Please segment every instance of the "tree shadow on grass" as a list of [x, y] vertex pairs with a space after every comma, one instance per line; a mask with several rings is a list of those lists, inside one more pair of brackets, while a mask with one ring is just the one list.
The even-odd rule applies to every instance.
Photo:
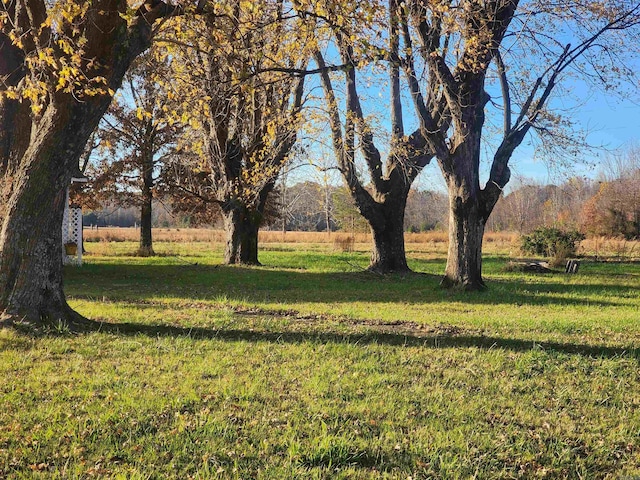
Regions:
[[595, 358], [617, 358], [622, 357], [640, 360], [640, 348], [630, 348], [572, 343], [552, 342], [538, 342], [530, 340], [504, 338], [471, 333], [459, 329], [456, 333], [444, 332], [421, 334], [404, 331], [368, 331], [360, 333], [272, 331], [264, 331], [237, 329], [214, 329], [199, 327], [187, 327], [163, 324], [149, 325], [137, 323], [96, 323], [96, 330], [109, 334], [131, 336], [144, 335], [152, 338], [163, 337], [187, 337], [195, 339], [215, 340], [229, 342], [267, 342], [281, 344], [297, 344], [309, 342], [322, 344], [333, 343], [360, 345], [386, 345], [398, 347], [419, 347], [437, 349], [460, 348], [500, 349], [521, 352], [537, 350], [585, 356]]
[[444, 290], [438, 286], [442, 276], [428, 273], [382, 276], [366, 272], [321, 272], [290, 270], [279, 268], [254, 268], [214, 265], [149, 265], [103, 264], [83, 267], [82, 271], [73, 271], [66, 277], [67, 291], [73, 298], [124, 300], [134, 300], [160, 296], [169, 299], [209, 300], [224, 297], [230, 300], [259, 303], [266, 301], [284, 303], [343, 303], [356, 302], [420, 304], [456, 302], [481, 305], [600, 306], [629, 306], [632, 286], [624, 283], [611, 284], [598, 277], [557, 275], [530, 279], [516, 275], [497, 278], [488, 277], [489, 290], [485, 292], [465, 292]]

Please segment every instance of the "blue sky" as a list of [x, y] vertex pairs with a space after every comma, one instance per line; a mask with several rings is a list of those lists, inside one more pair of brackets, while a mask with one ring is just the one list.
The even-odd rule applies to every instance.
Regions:
[[[583, 104], [578, 107], [574, 113], [577, 124], [589, 132], [588, 140], [591, 145], [604, 147], [587, 155], [585, 164], [577, 161], [568, 169], [556, 169], [550, 166], [553, 160], [537, 158], [528, 138], [515, 152], [510, 163], [512, 171], [512, 182], [507, 186], [507, 190], [515, 185], [517, 177], [543, 184], [560, 183], [572, 176], [583, 176], [594, 179], [599, 173], [598, 159], [633, 142], [640, 142], [640, 91], [636, 97], [623, 99], [618, 96], [598, 92], [584, 97]], [[434, 160], [416, 180], [415, 187], [420, 189], [437, 190], [446, 190], [440, 173]], [[314, 174], [307, 169], [303, 169], [300, 176], [307, 176], [307, 180], [316, 180]], [[341, 179], [334, 175], [331, 183], [341, 183]], [[333, 153], [329, 147], [324, 153], [330, 157]], [[386, 111], [382, 107], [379, 112], [384, 115]], [[410, 115], [410, 107], [404, 110]], [[486, 171], [482, 179], [487, 180]]]
[[[640, 140], [640, 108], [639, 99], [622, 99], [602, 94], [595, 94], [588, 98], [575, 112], [576, 118], [580, 125], [589, 132], [588, 140], [591, 145], [603, 147], [601, 151], [594, 153], [598, 157], [606, 156], [608, 152], [618, 150], [631, 143]], [[534, 159], [532, 150], [524, 145], [514, 153], [512, 163], [514, 173], [544, 183], [553, 183], [563, 180], [562, 176], [580, 175], [593, 178], [598, 174], [597, 158], [589, 158], [595, 165], [576, 163], [571, 170], [563, 172], [555, 172], [549, 169], [547, 164], [543, 161]]]
[[[626, 93], [605, 92], [600, 88], [590, 88], [568, 75], [556, 89], [550, 107], [563, 113], [574, 121], [576, 127], [588, 131], [587, 142], [594, 147], [602, 147], [585, 152], [584, 161], [578, 157], [566, 168], [558, 168], [553, 158], [541, 158], [532, 146], [531, 133], [515, 151], [510, 162], [512, 181], [505, 187], [507, 192], [518, 184], [518, 180], [531, 181], [542, 184], [561, 183], [574, 175], [595, 179], [599, 172], [599, 160], [635, 142], [640, 144], [640, 85], [624, 85]], [[362, 97], [365, 114], [373, 117], [381, 130], [389, 131], [389, 93], [386, 74], [380, 76], [362, 71], [358, 77], [359, 91]], [[416, 180], [414, 187], [420, 189], [447, 191], [435, 159]], [[403, 84], [405, 132], [409, 132], [418, 125], [405, 84]], [[325, 148], [312, 147], [308, 151], [314, 157], [333, 157], [328, 128], [318, 134], [324, 138]], [[288, 180], [293, 183], [306, 180], [317, 181], [323, 175], [312, 168], [301, 168]], [[481, 185], [488, 179], [489, 161], [484, 161], [481, 176]], [[386, 144], [385, 139], [379, 138], [376, 144], [384, 156]], [[342, 179], [334, 172], [329, 182], [341, 185]], [[336, 79], [334, 85], [339, 96], [343, 86], [343, 81]], [[498, 91], [491, 93], [499, 104], [501, 99]], [[309, 85], [317, 86], [318, 79], [309, 79]], [[496, 148], [488, 147], [486, 155], [491, 156]], [[640, 62], [636, 62], [635, 71], [640, 71]], [[317, 99], [314, 103], [323, 104], [323, 99]], [[320, 91], [315, 93], [322, 96]]]
[[[515, 152], [510, 163], [513, 179], [507, 187], [507, 191], [515, 185], [518, 177], [525, 180], [543, 184], [560, 183], [572, 176], [583, 176], [594, 179], [599, 173], [598, 157], [602, 158], [611, 152], [618, 150], [631, 143], [640, 141], [640, 91], [635, 98], [622, 99], [618, 96], [595, 93], [585, 98], [583, 104], [574, 111], [577, 124], [589, 131], [588, 142], [595, 146], [602, 146], [603, 148], [587, 155], [587, 162], [583, 163], [578, 161], [568, 169], [557, 170], [550, 166], [552, 159], [536, 158], [534, 150], [529, 144], [528, 138]], [[416, 180], [414, 187], [421, 189], [447, 191], [435, 159]], [[308, 180], [318, 181], [322, 174], [304, 167], [291, 177], [292, 182]], [[335, 172], [331, 177], [331, 183], [341, 184], [342, 180]], [[332, 156], [333, 152], [330, 147], [323, 149], [326, 156]], [[486, 171], [481, 180], [487, 180]], [[409, 115], [412, 111], [407, 107], [406, 111]], [[385, 111], [381, 109], [380, 113], [384, 115]], [[385, 147], [381, 142], [380, 147]]]
[[[577, 128], [588, 132], [586, 141], [597, 149], [585, 151], [584, 158], [574, 158], [566, 168], [559, 168], [555, 158], [542, 158], [532, 146], [531, 132], [511, 157], [512, 180], [506, 190], [513, 186], [517, 178], [534, 181], [541, 184], [560, 183], [573, 176], [596, 178], [599, 172], [599, 161], [630, 144], [640, 142], [640, 84], [624, 84], [620, 87], [626, 91], [625, 96], [611, 91], [605, 93], [601, 86], [588, 86], [580, 79], [589, 78], [594, 82], [599, 76], [609, 81], [615, 81], [617, 69], [610, 66], [593, 75], [584, 75], [583, 70], [570, 68], [562, 74], [548, 105], [551, 110], [560, 112], [565, 118], [571, 118]], [[360, 94], [369, 97], [363, 101], [364, 114], [373, 116], [381, 130], [389, 130], [388, 90], [386, 73], [380, 75], [374, 71], [368, 73], [364, 69], [358, 73], [358, 83]], [[434, 160], [416, 180], [416, 188], [445, 190], [441, 174]], [[405, 82], [403, 81], [405, 132], [410, 132], [417, 124]], [[634, 58], [627, 66], [631, 71], [640, 72], [640, 60], [633, 56], [638, 53], [637, 46], [624, 42], [622, 48], [621, 57]], [[529, 67], [530, 60], [526, 55], [521, 59], [514, 53], [513, 69], [525, 67], [525, 72], [531, 70], [529, 76], [535, 78], [536, 65]], [[497, 104], [501, 103], [502, 97], [494, 75], [493, 84], [487, 82], [487, 88]], [[487, 124], [494, 114], [500, 124], [502, 115], [498, 109], [488, 106], [493, 112], [487, 112]], [[484, 161], [481, 176], [481, 185], [488, 178], [489, 161]], [[570, 29], [563, 33], [561, 28], [561, 36], [566, 35], [566, 41], [570, 43], [573, 39]], [[375, 143], [384, 155], [385, 143], [382, 139]], [[488, 146], [485, 154], [491, 158], [496, 146]], [[329, 57], [337, 54], [330, 44], [325, 55]], [[491, 128], [485, 128], [484, 134], [490, 143]], [[336, 81], [333, 86], [339, 91], [342, 86], [342, 81]]]

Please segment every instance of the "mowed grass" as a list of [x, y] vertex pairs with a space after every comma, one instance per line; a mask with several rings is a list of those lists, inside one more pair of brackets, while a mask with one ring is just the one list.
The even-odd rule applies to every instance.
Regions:
[[443, 290], [437, 286], [445, 264], [442, 250], [407, 246], [414, 275], [382, 277], [362, 271], [369, 261], [364, 244], [351, 253], [334, 252], [328, 244], [269, 244], [261, 254], [262, 267], [222, 267], [220, 245], [203, 242], [156, 244], [161, 256], [147, 259], [129, 256], [135, 243], [91, 243], [84, 267], [66, 269], [67, 292], [73, 308], [104, 325], [100, 331], [79, 335], [60, 333], [32, 336], [9, 331], [0, 331], [0, 478], [625, 478], [640, 474], [640, 263], [583, 263], [579, 275], [536, 275], [506, 271], [507, 251], [491, 251], [483, 264], [489, 291], [468, 294]]

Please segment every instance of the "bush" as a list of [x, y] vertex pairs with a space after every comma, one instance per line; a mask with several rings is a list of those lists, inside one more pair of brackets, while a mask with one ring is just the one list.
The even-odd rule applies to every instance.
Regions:
[[553, 227], [543, 227], [537, 229], [529, 235], [522, 236], [522, 250], [526, 253], [534, 255], [540, 255], [562, 259], [575, 255], [576, 249], [576, 244], [585, 238], [583, 234], [577, 231], [571, 231], [565, 232]]

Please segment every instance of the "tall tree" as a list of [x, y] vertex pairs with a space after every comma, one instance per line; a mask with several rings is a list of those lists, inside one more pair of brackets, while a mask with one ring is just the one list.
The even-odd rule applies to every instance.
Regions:
[[[405, 135], [400, 80], [401, 64], [399, 54], [399, 22], [394, 0], [389, 4], [393, 7], [388, 9], [378, 2], [362, 2], [348, 3], [330, 0], [299, 5], [301, 15], [311, 17], [325, 29], [319, 32], [320, 41], [328, 45], [327, 50], [337, 50], [340, 59], [344, 92], [344, 106], [340, 108], [338, 99], [324, 54], [319, 48], [313, 56], [319, 68], [329, 117], [335, 155], [346, 186], [360, 212], [370, 225], [373, 243], [369, 269], [379, 273], [408, 272], [404, 241], [404, 216], [407, 199], [413, 181], [433, 157], [433, 152], [426, 144], [420, 129]], [[361, 75], [376, 62], [388, 74], [391, 135], [385, 147], [389, 152], [385, 160], [376, 143], [373, 126], [365, 114], [361, 97]], [[362, 176], [357, 166], [358, 150], [366, 165], [368, 176]], [[387, 45], [372, 45], [376, 37], [383, 37], [381, 29], [387, 27]]]
[[176, 109], [183, 116], [196, 119], [202, 126], [199, 164], [190, 169], [206, 173], [207, 195], [199, 195], [219, 204], [226, 234], [225, 264], [258, 264], [258, 231], [263, 219], [268, 198], [296, 140], [304, 97], [304, 70], [306, 66], [305, 31], [293, 25], [285, 11], [284, 2], [263, 0], [254, 2], [236, 1], [226, 4], [225, 15], [190, 22], [184, 26], [185, 37], [179, 47], [166, 50], [173, 59], [175, 81], [170, 84], [182, 102]]
[[[151, 45], [156, 20], [180, 13], [179, 5], [156, 0], [129, 3], [124, 0], [96, 0], [91, 2], [30, 0], [5, 0], [0, 3], [0, 191], [0, 315], [4, 323], [19, 321], [37, 324], [47, 321], [62, 321], [72, 324], [82, 322], [82, 318], [68, 306], [63, 291], [62, 270], [61, 227], [66, 188], [82, 154], [87, 140], [103, 115], [132, 61]], [[204, 2], [197, 2], [197, 8], [204, 8]]]
[[177, 161], [179, 146], [179, 136], [182, 129], [179, 123], [167, 119], [167, 101], [153, 77], [166, 66], [153, 60], [153, 55], [145, 55], [138, 58], [126, 76], [121, 92], [113, 101], [107, 113], [100, 123], [97, 133], [100, 140], [101, 154], [99, 160], [92, 165], [88, 175], [92, 178], [92, 191], [97, 198], [123, 207], [136, 206], [140, 208], [140, 238], [138, 254], [142, 256], [154, 255], [152, 239], [152, 204], [159, 179], [164, 178], [159, 174], [172, 161]]
[[[449, 190], [449, 252], [443, 285], [479, 290], [485, 286], [482, 277], [482, 241], [486, 222], [510, 177], [509, 160], [530, 131], [542, 135], [544, 144], [558, 141], [552, 137], [562, 125], [561, 117], [553, 113], [553, 95], [569, 77], [611, 85], [634, 74], [623, 61], [637, 45], [640, 5], [637, 1], [565, 0], [554, 2], [543, 0], [444, 0], [438, 1], [412, 0], [397, 5], [406, 59], [403, 63], [423, 135], [429, 148], [435, 153]], [[486, 118], [495, 112], [502, 115], [502, 133], [492, 154], [490, 173], [485, 186], [481, 188], [480, 169], [483, 148], [489, 149]], [[441, 113], [449, 120], [438, 126], [425, 98], [441, 98]], [[423, 71], [417, 70], [418, 59], [423, 66]], [[492, 96], [503, 100], [492, 102]]]

